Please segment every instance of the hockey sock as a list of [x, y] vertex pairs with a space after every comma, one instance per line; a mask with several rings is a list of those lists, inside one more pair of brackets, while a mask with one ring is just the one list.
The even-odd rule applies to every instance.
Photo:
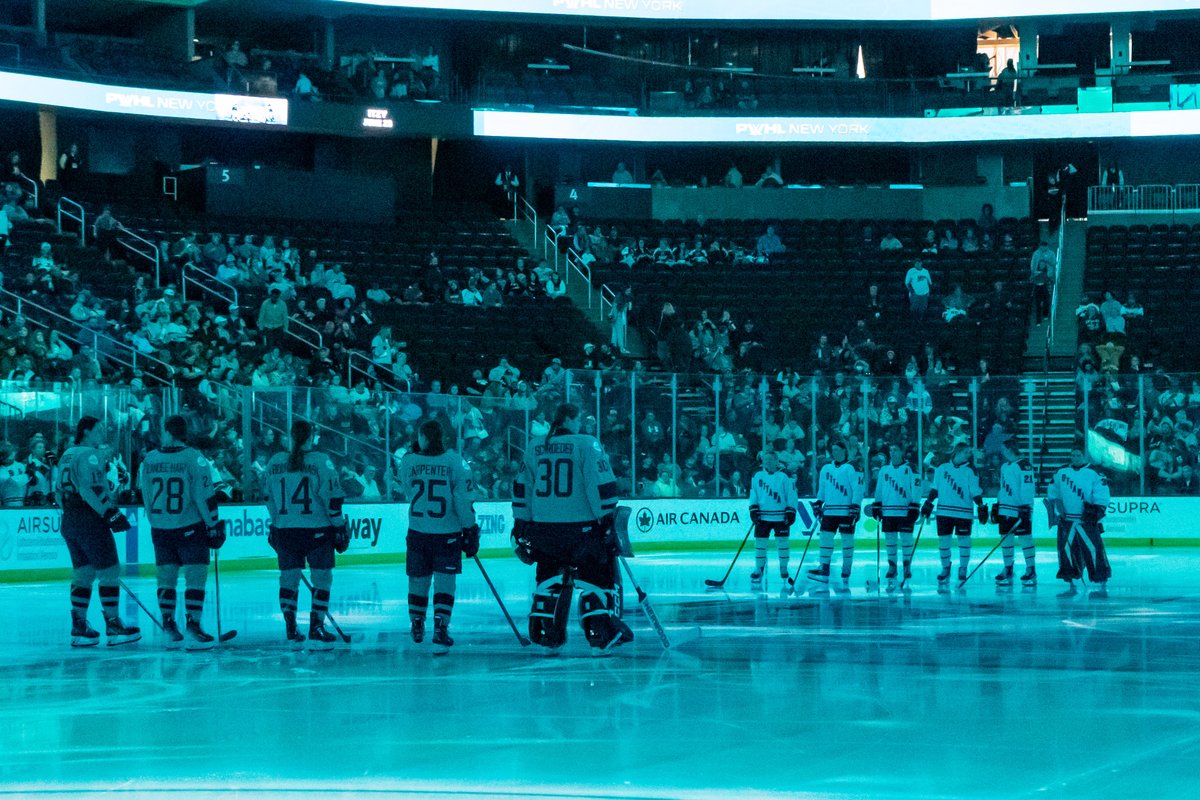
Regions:
[[830, 531], [821, 531], [820, 536], [820, 545], [819, 562], [822, 567], [827, 567], [831, 564], [833, 550], [834, 532]]
[[893, 563], [896, 561], [897, 551], [897, 536], [895, 532], [889, 532], [885, 534], [886, 557], [888, 562]]
[[281, 587], [279, 591], [279, 601], [281, 610], [285, 615], [290, 614], [295, 614], [298, 606], [298, 592], [293, 589], [289, 589]]
[[853, 535], [846, 534], [842, 534], [842, 564], [841, 571], [843, 577], [849, 576], [853, 565], [855, 544]]
[[949, 534], [938, 536], [940, 561], [944, 569], [948, 569], [951, 562], [951, 538]]
[[1002, 535], [1002, 544], [1003, 562], [1006, 568], [1011, 568], [1014, 563], [1014, 551], [1015, 549], [1012, 536], [1008, 535]]
[[1032, 569], [1035, 565], [1035, 548], [1032, 535], [1024, 535], [1016, 537], [1021, 546], [1025, 562], [1027, 567]]
[[84, 586], [72, 585], [70, 595], [72, 610], [72, 616], [78, 618], [86, 618], [91, 599], [92, 589], [90, 585]]
[[789, 571], [790, 551], [790, 541], [789, 537], [780, 537], [776, 536], [776, 541], [779, 564], [781, 574], [786, 577]]
[[313, 616], [323, 622], [328, 611], [332, 581], [332, 570], [326, 569], [311, 569], [311, 579], [313, 586], [311, 612]]
[[905, 531], [901, 535], [901, 543], [903, 555], [903, 560], [904, 564], [910, 564], [913, 558], [914, 545], [912, 532]]
[[409, 579], [408, 603], [410, 620], [424, 620], [427, 615], [430, 589], [432, 582], [432, 576], [413, 577]]
[[456, 582], [456, 575], [439, 573], [434, 575], [434, 612], [435, 622], [441, 620], [444, 624], [449, 622], [452, 612], [455, 599], [454, 593]]
[[174, 621], [176, 612], [177, 600], [177, 590], [173, 587], [166, 587], [160, 586], [157, 590], [157, 598], [160, 611], [164, 621]]
[[958, 536], [958, 544], [960, 568], [965, 570], [969, 567], [971, 552], [971, 536]]
[[190, 589], [185, 589], [185, 610], [187, 619], [192, 620], [199, 620], [202, 615], [205, 598], [205, 589]]
[[207, 577], [207, 566], [202, 564], [184, 565], [185, 601], [186, 618], [199, 620], [202, 614], [206, 594], [205, 589]]
[[119, 594], [120, 590], [118, 585], [119, 567], [115, 564], [110, 567], [97, 571], [98, 589], [103, 614], [106, 619], [113, 619], [118, 617]]
[[764, 571], [767, 559], [767, 538], [755, 538], [755, 572], [760, 573]]

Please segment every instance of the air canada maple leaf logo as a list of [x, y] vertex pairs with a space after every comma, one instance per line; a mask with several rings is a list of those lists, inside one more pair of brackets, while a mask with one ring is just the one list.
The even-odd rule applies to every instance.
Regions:
[[636, 518], [636, 523], [639, 530], [643, 533], [647, 533], [653, 528], [655, 521], [653, 513], [647, 508], [643, 508], [638, 511]]

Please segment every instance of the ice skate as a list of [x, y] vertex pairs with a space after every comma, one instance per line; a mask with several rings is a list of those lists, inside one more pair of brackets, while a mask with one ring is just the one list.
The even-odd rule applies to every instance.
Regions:
[[1010, 566], [1005, 566], [1002, 571], [995, 576], [995, 582], [998, 587], [1009, 587], [1013, 585], [1013, 568]]
[[435, 619], [435, 627], [434, 634], [431, 641], [435, 655], [445, 655], [449, 652], [454, 643], [453, 639], [448, 635], [448, 623], [439, 619]]
[[84, 617], [72, 615], [71, 646], [76, 648], [95, 647], [99, 642], [100, 636], [99, 632], [92, 628]]
[[937, 579], [939, 586], [946, 586], [949, 582], [951, 572], [951, 568], [949, 564], [944, 564], [942, 571], [938, 574]]
[[1078, 595], [1078, 590], [1073, 581], [1068, 581], [1068, 585], [1067, 589], [1057, 594], [1057, 597], [1062, 598], [1072, 598]]
[[308, 649], [312, 651], [327, 651], [332, 650], [337, 638], [326, 630], [321, 622], [315, 622], [315, 624], [311, 624], [308, 633]]
[[958, 582], [958, 586], [961, 587], [968, 577], [968, 568], [964, 566], [960, 566], [958, 570], [957, 576]]
[[188, 619], [186, 626], [186, 643], [185, 648], [189, 651], [199, 651], [211, 649], [216, 646], [216, 639], [202, 629], [199, 620], [193, 619]]
[[285, 632], [286, 640], [290, 645], [293, 650], [298, 650], [303, 648], [305, 640], [304, 636], [298, 631], [295, 612], [285, 612], [284, 616], [285, 622]]
[[888, 560], [888, 568], [885, 577], [888, 581], [895, 581], [898, 573], [896, 562]]
[[1030, 567], [1019, 579], [1023, 587], [1035, 587], [1037, 584], [1037, 577], [1035, 568]]
[[425, 633], [425, 618], [412, 617], [410, 621], [410, 634], [414, 643], [419, 644], [424, 641]]
[[757, 568], [751, 573], [750, 578], [752, 584], [757, 584], [762, 582], [763, 578], [763, 570]]
[[1088, 594], [1089, 599], [1107, 599], [1109, 595], [1108, 594], [1106, 582], [1094, 583], [1094, 587]]
[[140, 628], [124, 625], [119, 618], [114, 616], [106, 619], [106, 633], [107, 645], [111, 647], [137, 642], [141, 639]]
[[172, 618], [164, 618], [163, 623], [163, 633], [165, 640], [165, 644], [168, 649], [177, 649], [184, 640], [184, 635], [178, 628], [176, 620]]
[[820, 584], [828, 584], [830, 577], [830, 566], [826, 564], [810, 570], [807, 572], [808, 579]]

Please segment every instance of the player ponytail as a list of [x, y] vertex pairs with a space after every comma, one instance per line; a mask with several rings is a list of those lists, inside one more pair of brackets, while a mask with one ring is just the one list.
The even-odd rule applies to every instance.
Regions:
[[419, 431], [419, 436], [424, 438], [425, 446], [421, 447], [419, 452], [424, 455], [433, 456], [441, 455], [445, 452], [444, 433], [442, 426], [437, 420], [429, 420], [421, 424]]
[[80, 444], [84, 438], [100, 421], [98, 418], [89, 415], [81, 417], [77, 423], [74, 440], [75, 445]]
[[291, 449], [288, 456], [286, 467], [289, 472], [298, 472], [304, 469], [304, 448], [312, 437], [313, 427], [309, 422], [297, 418], [292, 424], [290, 433], [291, 439]]
[[577, 419], [580, 414], [580, 410], [578, 406], [570, 403], [563, 403], [558, 406], [556, 410], [555, 415], [550, 427], [550, 432], [547, 436], [547, 440], [556, 435], [570, 433], [570, 431], [566, 426], [567, 421]]

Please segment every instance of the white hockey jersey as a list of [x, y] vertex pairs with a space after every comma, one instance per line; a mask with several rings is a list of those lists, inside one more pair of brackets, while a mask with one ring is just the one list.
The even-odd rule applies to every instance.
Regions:
[[908, 515], [910, 504], [920, 503], [919, 482], [916, 474], [906, 462], [898, 466], [888, 464], [881, 468], [878, 475], [874, 493], [874, 500], [882, 504], [882, 512], [885, 517], [904, 517]]
[[616, 482], [609, 460], [598, 440], [589, 435], [563, 433], [555, 435], [533, 445], [526, 451], [523, 468], [514, 481], [512, 507], [514, 518], [542, 523], [589, 523], [614, 513], [618, 502]]
[[1032, 466], [1025, 458], [1002, 465], [1000, 471], [1000, 487], [998, 497], [999, 515], [1006, 517], [1017, 517], [1021, 508], [1030, 508], [1034, 502], [1035, 490], [1035, 480]]
[[1078, 467], [1068, 466], [1058, 469], [1048, 488], [1048, 499], [1056, 505], [1059, 512], [1067, 521], [1075, 521], [1081, 518], [1085, 503], [1089, 503], [1107, 507], [1111, 498], [1106, 478], [1089, 466]]
[[848, 461], [839, 465], [832, 463], [827, 464], [820, 470], [817, 499], [823, 503], [822, 513], [826, 516], [849, 516], [852, 509], [860, 508], [863, 496], [863, 482], [860, 474]]
[[936, 468], [933, 480], [933, 489], [937, 495], [936, 516], [961, 519], [971, 519], [974, 515], [973, 506], [977, 498], [982, 499], [982, 490], [976, 472], [967, 464], [957, 466], [948, 460]]
[[762, 470], [758, 471], [752, 479], [749, 498], [751, 508], [758, 508], [760, 519], [767, 522], [784, 521], [786, 509], [797, 510], [798, 499], [794, 479], [780, 469], [772, 473]]

